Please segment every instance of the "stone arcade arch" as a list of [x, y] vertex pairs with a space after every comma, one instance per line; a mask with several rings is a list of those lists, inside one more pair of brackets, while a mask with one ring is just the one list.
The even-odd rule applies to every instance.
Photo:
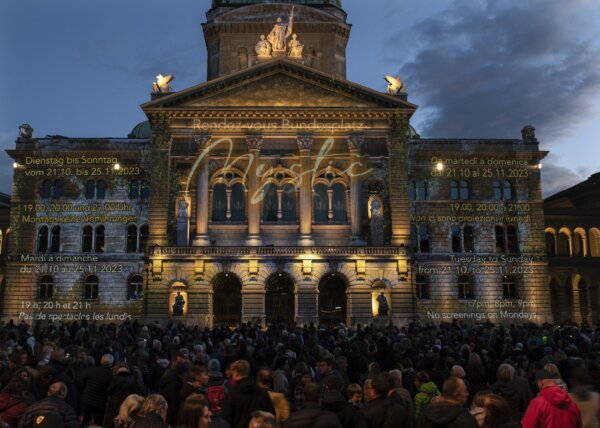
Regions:
[[213, 289], [212, 310], [214, 318], [213, 326], [222, 326], [239, 325], [242, 320], [242, 285], [240, 280], [232, 273], [220, 273], [213, 279]]
[[277, 272], [269, 276], [265, 284], [265, 314], [267, 323], [284, 324], [293, 323], [295, 319], [295, 288], [293, 280], [289, 274], [281, 272]]
[[321, 324], [330, 324], [345, 323], [347, 316], [347, 284], [345, 279], [340, 274], [332, 273], [323, 277], [319, 283], [318, 290], [319, 291], [318, 302], [319, 319]]

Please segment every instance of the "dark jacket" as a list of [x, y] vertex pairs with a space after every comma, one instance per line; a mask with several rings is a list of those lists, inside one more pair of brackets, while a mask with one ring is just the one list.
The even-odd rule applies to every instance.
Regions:
[[160, 416], [154, 413], [150, 413], [145, 417], [135, 422], [130, 428], [170, 428], [168, 424], [164, 422]]
[[426, 406], [422, 414], [420, 428], [478, 428], [478, 425], [475, 419], [466, 409], [459, 405], [456, 405], [444, 402], [435, 402]]
[[228, 394], [224, 398], [222, 406], [222, 417], [229, 423], [232, 428], [247, 428], [251, 419], [250, 415], [257, 410], [261, 410], [275, 414], [274, 407], [267, 391], [256, 386], [252, 378], [243, 378], [236, 383]]
[[378, 397], [366, 403], [361, 412], [367, 420], [369, 428], [407, 428], [410, 426], [410, 422], [408, 418], [408, 414], [402, 405], [396, 403], [386, 398]]
[[199, 393], [202, 394], [206, 396], [206, 391], [200, 388], [198, 388], [192, 384], [188, 382], [186, 382], [183, 386], [181, 390], [181, 400], [184, 401], [191, 395], [197, 393], [195, 394]]
[[519, 422], [522, 418], [528, 406], [528, 402], [522, 387], [514, 381], [498, 381], [489, 388], [492, 392], [502, 397], [507, 403], [509, 407], [512, 421], [515, 422]]
[[349, 403], [341, 393], [337, 391], [331, 391], [325, 393], [322, 400], [322, 409], [335, 413], [340, 421], [343, 428], [365, 428], [368, 426], [365, 418], [358, 408]]
[[181, 393], [184, 383], [182, 376], [183, 372], [182, 373], [183, 368], [177, 367], [168, 371], [164, 374], [160, 381], [159, 388], [160, 394], [166, 399], [168, 406], [167, 423], [174, 426], [177, 424], [177, 418], [181, 403]]
[[305, 407], [302, 410], [292, 413], [288, 419], [284, 424], [284, 428], [342, 428], [340, 421], [335, 413], [321, 409], [317, 404], [311, 403], [306, 403]]
[[89, 368], [82, 374], [82, 387], [81, 400], [82, 402], [95, 407], [104, 407], [108, 398], [108, 388], [111, 382], [112, 375], [110, 369], [106, 367], [98, 367], [94, 366]]
[[72, 407], [63, 400], [54, 396], [50, 396], [31, 405], [25, 412], [21, 420], [19, 427], [22, 428], [32, 428], [36, 418], [41, 415], [54, 413], [60, 415], [64, 423], [64, 428], [79, 428], [79, 423], [75, 411]]
[[103, 428], [114, 428], [114, 418], [118, 415], [121, 405], [129, 395], [138, 393], [136, 383], [132, 375], [128, 372], [122, 372], [112, 377], [112, 379], [107, 391], [109, 396], [104, 417]]

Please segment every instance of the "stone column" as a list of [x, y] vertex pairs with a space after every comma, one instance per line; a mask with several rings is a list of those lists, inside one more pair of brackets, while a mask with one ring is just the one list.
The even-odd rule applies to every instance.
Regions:
[[298, 242], [298, 246], [310, 246], [314, 245], [314, 241], [311, 236], [312, 232], [312, 178], [310, 150], [314, 141], [314, 136], [310, 134], [299, 134], [297, 137], [297, 143], [299, 148], [302, 179], [300, 186], [300, 236]]
[[363, 203], [360, 199], [361, 177], [357, 176], [362, 170], [364, 165], [358, 166], [361, 161], [360, 151], [364, 141], [364, 135], [360, 134], [353, 134], [348, 136], [347, 142], [350, 154], [350, 164], [355, 166], [351, 169], [350, 182], [350, 204], [351, 230], [350, 245], [366, 245], [366, 243], [361, 237], [361, 204]]
[[257, 195], [260, 186], [258, 172], [257, 170], [260, 163], [260, 151], [263, 141], [263, 136], [259, 134], [246, 135], [246, 141], [250, 154], [249, 161], [251, 164], [248, 170], [247, 184], [248, 194], [247, 204], [248, 208], [248, 237], [246, 241], [246, 245], [253, 246], [258, 246], [262, 245], [262, 240], [260, 236], [260, 206], [262, 199], [262, 195]]
[[388, 146], [389, 166], [388, 170], [389, 174], [388, 186], [390, 207], [384, 207], [384, 216], [386, 209], [390, 210], [391, 218], [391, 245], [396, 246], [404, 245], [408, 246], [410, 242], [410, 223], [408, 193], [408, 172], [405, 127], [402, 122], [407, 122], [407, 119], [402, 117], [396, 117], [391, 119], [390, 130], [390, 134], [387, 141]]
[[197, 152], [201, 156], [201, 160], [198, 166], [196, 196], [196, 235], [193, 241], [193, 246], [210, 246], [210, 239], [208, 233], [208, 222], [210, 210], [209, 197], [209, 181], [210, 177], [209, 164], [209, 153], [205, 151], [211, 140], [211, 136], [207, 135], [200, 135], [195, 137]]

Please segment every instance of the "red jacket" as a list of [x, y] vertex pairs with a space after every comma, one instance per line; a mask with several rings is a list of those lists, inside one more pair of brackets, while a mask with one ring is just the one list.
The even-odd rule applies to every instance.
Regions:
[[19, 396], [9, 394], [5, 393], [0, 393], [0, 420], [6, 423], [12, 427], [17, 427], [21, 418], [23, 415], [27, 406], [24, 400]]
[[522, 420], [522, 424], [523, 428], [582, 428], [582, 422], [580, 410], [576, 404], [569, 396], [566, 390], [558, 386], [552, 386], [542, 390], [538, 396], [531, 401]]

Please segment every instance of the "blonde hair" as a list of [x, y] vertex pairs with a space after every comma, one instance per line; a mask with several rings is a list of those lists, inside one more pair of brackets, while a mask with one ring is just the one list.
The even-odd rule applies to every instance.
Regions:
[[131, 394], [124, 400], [120, 407], [118, 415], [114, 418], [115, 427], [120, 428], [129, 428], [136, 420], [140, 418], [142, 411], [142, 406], [144, 402], [144, 398], [142, 396], [135, 394]]

